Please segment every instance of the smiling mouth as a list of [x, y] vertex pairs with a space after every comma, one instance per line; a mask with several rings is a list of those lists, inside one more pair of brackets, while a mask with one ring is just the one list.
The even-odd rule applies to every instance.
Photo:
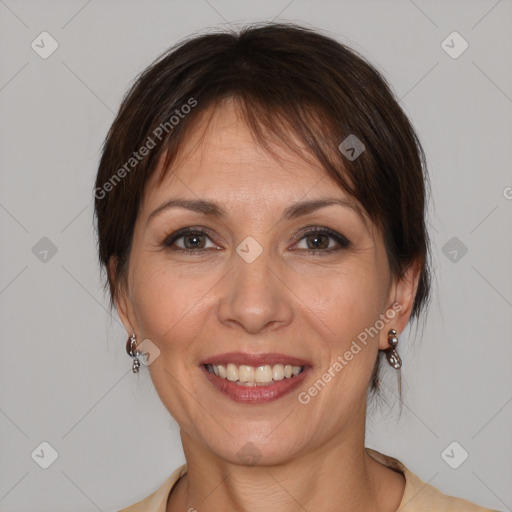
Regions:
[[211, 373], [224, 380], [232, 382], [240, 386], [250, 387], [261, 386], [267, 386], [277, 382], [292, 378], [300, 374], [304, 371], [305, 366], [297, 366], [289, 364], [261, 365], [262, 366], [239, 365], [232, 363], [224, 364], [205, 364], [204, 367]]

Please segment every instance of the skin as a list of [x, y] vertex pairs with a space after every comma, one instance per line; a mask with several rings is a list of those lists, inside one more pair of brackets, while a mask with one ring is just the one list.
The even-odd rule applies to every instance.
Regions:
[[[374, 460], [364, 450], [367, 390], [378, 351], [388, 348], [387, 333], [391, 327], [400, 333], [407, 325], [417, 287], [419, 267], [413, 264], [400, 281], [391, 276], [381, 234], [369, 221], [351, 209], [334, 204], [289, 221], [281, 218], [284, 209], [297, 201], [330, 197], [353, 200], [318, 165], [276, 146], [281, 160], [277, 161], [257, 144], [231, 100], [215, 111], [208, 127], [201, 119], [185, 140], [182, 154], [159, 187], [154, 176], [148, 183], [135, 228], [126, 281], [115, 302], [128, 333], [136, 332], [138, 342], [149, 338], [161, 352], [148, 369], [160, 398], [178, 424], [189, 471], [177, 483], [167, 502], [167, 512], [194, 508], [201, 512], [224, 510], [267, 511], [396, 511], [403, 497], [405, 477]], [[216, 354], [233, 351], [256, 353], [279, 352], [310, 360], [313, 371], [296, 391], [268, 404], [238, 404], [216, 390], [202, 375], [199, 362]], [[297, 394], [308, 389], [350, 346], [356, 337], [396, 303], [402, 308], [367, 345], [305, 406], [298, 401]], [[148, 222], [149, 215], [164, 202], [175, 197], [212, 200], [226, 209], [226, 218], [220, 219], [177, 207], [162, 211]], [[303, 237], [304, 227], [330, 228], [351, 241], [346, 249], [325, 234], [318, 249], [313, 236]], [[250, 235], [264, 250], [250, 265], [236, 253], [235, 248]], [[179, 228], [207, 227], [213, 236], [180, 238], [169, 248], [162, 242]], [[255, 444], [262, 458], [254, 466], [243, 465], [236, 454], [248, 442]], [[203, 246], [203, 253], [185, 254], [171, 250], [184, 247]]]

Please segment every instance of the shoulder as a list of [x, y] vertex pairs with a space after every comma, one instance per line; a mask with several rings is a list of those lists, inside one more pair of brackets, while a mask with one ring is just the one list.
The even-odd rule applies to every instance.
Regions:
[[412, 472], [401, 462], [397, 459], [372, 449], [366, 448], [367, 452], [378, 461], [391, 468], [399, 471], [403, 473], [406, 480], [405, 491], [397, 512], [498, 512], [478, 505], [461, 498], [446, 495], [431, 485], [421, 480], [417, 475]]
[[182, 475], [186, 473], [188, 465], [184, 464], [176, 469], [164, 482], [161, 486], [150, 495], [138, 502], [117, 512], [146, 512], [150, 510], [153, 512], [165, 512], [167, 504], [168, 497], [173, 487]]
[[[376, 460], [391, 468], [402, 472], [406, 480], [406, 484], [403, 496], [397, 512], [499, 512], [476, 504], [457, 497], [446, 495], [431, 485], [422, 481], [417, 475], [412, 472], [401, 462], [397, 459], [366, 447], [367, 452]], [[173, 487], [179, 479], [187, 470], [187, 465], [183, 464], [172, 473], [159, 488], [146, 498], [118, 512], [144, 512], [148, 510], [155, 512], [165, 512], [168, 497]]]

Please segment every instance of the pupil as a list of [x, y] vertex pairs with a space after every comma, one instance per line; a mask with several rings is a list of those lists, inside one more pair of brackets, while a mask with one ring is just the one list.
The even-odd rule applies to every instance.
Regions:
[[[202, 248], [201, 240], [200, 239], [201, 235], [193, 234], [195, 235], [188, 235], [188, 237], [185, 237], [185, 246], [188, 248]], [[192, 241], [192, 243], [189, 242]]]
[[[311, 235], [310, 241], [311, 240], [313, 240], [313, 244], [315, 248], [326, 248], [328, 244], [326, 246], [325, 241], [326, 238], [325, 235]], [[324, 240], [324, 243], [322, 243], [321, 238], [325, 239]]]

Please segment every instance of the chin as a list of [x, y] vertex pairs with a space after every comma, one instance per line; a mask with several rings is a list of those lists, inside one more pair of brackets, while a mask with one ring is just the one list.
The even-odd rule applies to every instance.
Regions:
[[233, 464], [249, 466], [269, 466], [282, 464], [298, 456], [299, 446], [299, 441], [289, 436], [285, 438], [275, 433], [267, 437], [261, 434], [261, 430], [258, 432], [255, 431], [252, 436], [246, 432], [233, 433], [233, 437], [210, 445], [212, 441], [210, 438], [209, 448], [219, 457]]

